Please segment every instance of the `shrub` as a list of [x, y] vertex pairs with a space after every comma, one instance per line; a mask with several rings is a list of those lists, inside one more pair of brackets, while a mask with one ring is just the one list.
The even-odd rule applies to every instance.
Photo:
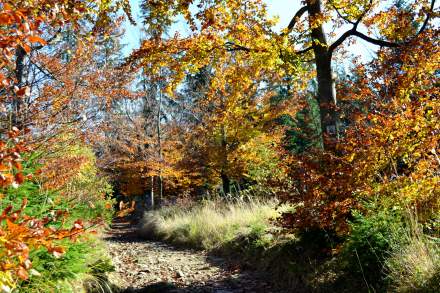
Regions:
[[66, 249], [66, 253], [60, 257], [56, 257], [46, 251], [41, 249], [32, 252], [30, 257], [33, 263], [30, 279], [19, 284], [19, 292], [27, 293], [42, 292], [61, 292], [65, 293], [72, 292], [72, 293], [82, 291], [83, 283], [93, 283], [89, 280], [94, 280], [96, 276], [100, 276], [105, 272], [113, 271], [113, 267], [109, 264], [109, 260], [101, 243], [95, 239], [89, 238], [75, 243], [67, 240], [62, 243]]
[[353, 212], [354, 219], [350, 223], [350, 233], [344, 243], [341, 256], [344, 263], [343, 265], [344, 269], [352, 274], [356, 275], [358, 279], [363, 279], [368, 287], [373, 290], [384, 286], [383, 279], [384, 279], [383, 264], [389, 253], [393, 239], [400, 234], [403, 228], [403, 220], [400, 207], [385, 207], [377, 202], [369, 202], [364, 204], [368, 213], [364, 214], [358, 211]]
[[[76, 146], [71, 149], [66, 149], [63, 154], [52, 155], [49, 161], [47, 154], [27, 154], [23, 159], [21, 172], [26, 179], [21, 184], [2, 188], [1, 193], [3, 197], [0, 203], [1, 211], [5, 210], [0, 221], [0, 229], [2, 233], [0, 250], [2, 270], [0, 274], [0, 291], [13, 288], [21, 292], [77, 292], [82, 286], [82, 281], [91, 278], [98, 263], [107, 262], [104, 254], [93, 251], [101, 245], [97, 242], [83, 236], [85, 228], [111, 220], [112, 213], [112, 201], [105, 196], [111, 193], [111, 188], [105, 179], [98, 176], [93, 153], [88, 149], [80, 146]], [[83, 157], [78, 165], [64, 166], [63, 158], [69, 158], [69, 150], [74, 157], [82, 153]], [[47, 169], [37, 176], [27, 176], [31, 174], [38, 174], [38, 169], [48, 167], [51, 160], [56, 161], [53, 172], [47, 174]], [[68, 176], [56, 169], [57, 164], [61, 168], [70, 168]], [[50, 180], [58, 185], [42, 187]]]
[[72, 217], [80, 217], [85, 220], [102, 219], [110, 223], [113, 214], [111, 208], [114, 203], [110, 198], [112, 194], [112, 188], [107, 179], [98, 174], [94, 152], [88, 147], [78, 144], [66, 147], [50, 156], [46, 156], [43, 161], [45, 165], [42, 169], [42, 174], [39, 178], [44, 191], [49, 192], [56, 190], [58, 195], [54, 200], [55, 204], [60, 205], [71, 210]]
[[413, 211], [382, 201], [372, 201], [364, 203], [367, 213], [354, 212], [354, 219], [350, 224], [351, 231], [344, 243], [341, 258], [344, 262], [343, 269], [359, 279], [363, 279], [369, 290], [387, 290], [391, 289], [395, 292], [436, 292], [439, 286], [440, 266], [440, 248], [438, 239], [424, 234], [422, 227], [417, 221]]

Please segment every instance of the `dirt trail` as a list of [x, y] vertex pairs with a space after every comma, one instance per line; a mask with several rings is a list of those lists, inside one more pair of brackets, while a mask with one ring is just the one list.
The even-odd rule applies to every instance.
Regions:
[[270, 282], [255, 272], [241, 270], [220, 258], [210, 256], [203, 252], [186, 249], [181, 249], [158, 242], [145, 241], [137, 236], [135, 228], [128, 222], [120, 222], [114, 224], [113, 228], [108, 234], [106, 241], [110, 255], [116, 268], [116, 278], [125, 292], [180, 292], [202, 292], [225, 293], [252, 292], [283, 292], [272, 288]]

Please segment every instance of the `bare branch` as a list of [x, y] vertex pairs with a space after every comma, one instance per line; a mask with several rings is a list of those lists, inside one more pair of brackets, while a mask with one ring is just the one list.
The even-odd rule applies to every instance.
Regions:
[[431, 0], [431, 3], [430, 10], [427, 14], [427, 16], [422, 26], [418, 32], [417, 32], [416, 36], [420, 35], [426, 28], [428, 24], [431, 17], [432, 12], [433, 12], [436, 0]]
[[355, 30], [352, 35], [356, 36], [372, 44], [384, 47], [397, 47], [403, 44], [381, 40], [372, 38], [360, 32]]
[[282, 33], [281, 35], [283, 36], [288, 34], [293, 29], [296, 24], [296, 23], [308, 9], [308, 7], [307, 6], [303, 6], [296, 12], [294, 16], [291, 20], [287, 28], [287, 32]]
[[[356, 30], [361, 20], [368, 10], [366, 10], [358, 20], [353, 24], [353, 28], [347, 31], [338, 38], [329, 48], [329, 52], [331, 53], [346, 40], [349, 36], [355, 36], [360, 38], [372, 44], [377, 45], [383, 47], [398, 47], [406, 44], [410, 42], [408, 41], [401, 43], [392, 42], [384, 40], [376, 39], [368, 36]], [[422, 26], [418, 32], [413, 38], [416, 37], [423, 32], [426, 28], [428, 24], [432, 14], [436, 0], [431, 0], [430, 10], [427, 14], [427, 16]], [[370, 8], [372, 2], [370, 0]]]
[[329, 48], [329, 52], [330, 54], [338, 47], [349, 37], [353, 35], [353, 31], [357, 30], [354, 28], [348, 31], [347, 31], [338, 38]]

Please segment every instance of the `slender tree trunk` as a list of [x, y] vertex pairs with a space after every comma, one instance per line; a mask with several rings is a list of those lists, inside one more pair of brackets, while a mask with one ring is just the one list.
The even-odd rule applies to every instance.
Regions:
[[[323, 23], [312, 28], [311, 35], [314, 41], [313, 43], [313, 47], [315, 58], [315, 63], [317, 72], [318, 94], [318, 99], [320, 111], [321, 128], [321, 132], [323, 139], [323, 145], [324, 149], [329, 149], [332, 144], [337, 141], [339, 129], [338, 124], [337, 102], [335, 86], [331, 64], [332, 55], [328, 48], [328, 42], [324, 30]], [[309, 23], [314, 23], [316, 20], [322, 13], [322, 1], [318, 0], [308, 0], [307, 3], [309, 19]]]
[[228, 175], [222, 171], [221, 175], [223, 191], [225, 194], [229, 194], [231, 191], [231, 186], [230, 179]]
[[223, 191], [225, 194], [229, 194], [231, 192], [231, 188], [230, 179], [227, 173], [228, 166], [227, 155], [227, 145], [226, 134], [225, 129], [223, 124], [221, 127], [221, 145], [223, 154], [223, 159], [221, 172], [220, 176], [221, 176]]
[[[15, 56], [16, 58], [15, 63], [16, 67], [15, 69], [16, 85], [19, 89], [23, 86], [24, 64], [24, 60], [26, 55], [26, 51], [19, 45], [16, 50]], [[23, 122], [20, 116], [21, 115], [22, 97], [17, 97], [13, 100], [11, 126], [15, 126], [19, 128], [23, 126]]]
[[151, 208], [154, 208], [155, 203], [154, 202], [154, 176], [151, 176], [151, 182], [150, 197]]
[[[143, 114], [145, 119], [150, 118], [149, 115], [153, 114], [153, 110], [150, 108], [146, 106], [149, 105], [148, 100], [149, 94], [148, 96], [148, 91], [147, 82], [145, 78], [142, 80], [142, 84], [145, 95], [144, 98], [144, 103]], [[149, 197], [149, 201], [151, 208], [154, 208], [155, 204], [154, 195], [154, 176], [152, 175], [150, 179], [151, 179], [151, 185]], [[148, 137], [148, 130], [147, 123], [145, 123], [144, 127], [144, 131]], [[147, 152], [147, 149], [149, 146], [144, 145], [144, 153]], [[146, 197], [145, 201], [148, 202], [148, 198]], [[147, 157], [145, 154], [145, 159], [146, 161]]]
[[[162, 153], [161, 134], [161, 125], [162, 97], [162, 93], [159, 87], [158, 94], [159, 95], [158, 102], [158, 106], [156, 124], [157, 135], [158, 153], [159, 158], [161, 165], [162, 163], [163, 157]], [[159, 204], [162, 204], [163, 196], [163, 184], [162, 171], [160, 166], [159, 168], [159, 172], [158, 176], [159, 182]]]

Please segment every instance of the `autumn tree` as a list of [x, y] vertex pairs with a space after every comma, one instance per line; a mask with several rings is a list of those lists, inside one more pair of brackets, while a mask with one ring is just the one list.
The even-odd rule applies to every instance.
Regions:
[[[71, 96], [61, 94], [64, 83], [74, 85], [67, 77], [62, 81], [56, 80], [56, 73], [49, 70], [50, 65], [63, 67], [64, 63], [49, 54], [47, 45], [57, 41], [58, 36], [67, 29], [73, 30], [81, 41], [75, 42], [81, 45], [82, 41], [87, 41], [87, 37], [94, 38], [94, 34], [105, 27], [107, 17], [121, 8], [128, 10], [128, 2], [65, 1], [61, 3], [50, 1], [1, 1], [0, 6], [0, 98], [2, 123], [1, 128], [1, 168], [0, 185], [3, 193], [10, 187], [17, 187], [34, 176], [30, 173], [23, 174], [23, 161], [30, 152], [35, 150], [35, 137], [44, 137], [45, 142], [51, 139], [50, 135], [42, 135], [42, 132], [50, 131], [49, 127], [69, 120], [59, 121], [53, 120], [67, 104], [81, 105], [81, 100], [70, 101]], [[0, 284], [3, 290], [10, 290], [17, 278], [26, 280], [32, 264], [29, 258], [30, 251], [44, 247], [55, 256], [59, 256], [65, 251], [57, 244], [60, 239], [69, 238], [73, 240], [85, 231], [82, 221], [77, 220], [70, 229], [61, 227], [57, 229], [49, 228], [50, 224], [64, 219], [66, 213], [62, 211], [54, 212], [54, 216], [41, 218], [28, 216], [24, 213], [28, 201], [24, 200], [21, 207], [15, 208], [11, 205], [4, 209], [0, 218], [0, 230], [2, 245], [0, 252]], [[69, 63], [65, 73], [73, 73]], [[77, 118], [77, 112], [64, 119]], [[78, 50], [78, 55], [85, 52]], [[49, 61], [42, 66], [43, 61]], [[52, 110], [46, 112], [47, 107]], [[55, 80], [59, 82], [57, 87]]]
[[[421, 33], [416, 23], [407, 30], [402, 31], [403, 26], [395, 26], [387, 22], [381, 29], [391, 40], [403, 42], [397, 47], [381, 47], [377, 57], [368, 64], [353, 62], [353, 78], [340, 87], [340, 99], [345, 105], [343, 109], [347, 124], [336, 150], [339, 155], [308, 155], [294, 163], [292, 177], [298, 179], [296, 189], [296, 198], [303, 202], [304, 206], [295, 213], [286, 215], [284, 224], [288, 227], [309, 227], [330, 229], [339, 233], [346, 233], [348, 228], [346, 220], [350, 217], [353, 208], [369, 213], [361, 207], [363, 201], [376, 199], [388, 209], [391, 204], [397, 209], [410, 207], [424, 223], [432, 221], [438, 212], [437, 194], [438, 168], [438, 124], [436, 112], [438, 112], [438, 89], [435, 65], [439, 57], [436, 49], [439, 30], [434, 26], [427, 25]], [[408, 10], [408, 7], [393, 7], [395, 14], [387, 15], [396, 23], [411, 23], [417, 20], [417, 10]]]
[[[250, 58], [255, 58], [263, 52], [267, 52], [271, 61], [279, 65], [285, 63], [298, 69], [298, 62], [313, 59], [315, 65], [322, 134], [327, 134], [324, 144], [327, 149], [336, 142], [340, 132], [338, 124], [339, 117], [337, 104], [335, 83], [332, 65], [335, 53], [347, 41], [357, 38], [377, 46], [398, 47], [419, 34], [428, 27], [433, 14], [435, 1], [421, 1], [411, 4], [412, 13], [415, 17], [412, 32], [406, 35], [405, 39], [392, 37], [382, 29], [401, 13], [390, 0], [391, 6], [375, 1], [303, 1], [304, 6], [296, 12], [290, 23], [280, 36], [275, 36], [265, 14], [265, 5], [260, 1], [250, 1], [240, 2], [230, 1], [207, 3], [200, 1], [199, 5], [193, 4], [200, 9], [194, 14], [189, 8], [191, 4], [186, 1], [144, 1], [143, 6], [149, 8], [145, 21], [148, 27], [160, 32], [162, 27], [169, 26], [177, 15], [183, 15], [193, 32], [192, 36], [185, 38], [174, 37], [174, 42], [195, 42], [203, 46], [192, 46], [191, 50], [186, 49], [180, 44], [176, 52], [186, 52], [180, 61], [191, 61], [193, 66], [200, 67], [205, 57], [189, 59], [196, 54], [203, 56], [212, 56], [220, 50], [238, 50], [252, 53]], [[253, 21], [261, 28], [258, 32], [262, 38], [249, 38], [255, 35], [257, 30], [245, 24], [247, 20]], [[331, 30], [343, 32], [331, 43], [332, 34], [325, 32], [324, 26], [329, 26]], [[370, 35], [370, 31], [381, 31], [382, 36], [376, 39]], [[234, 29], [234, 23], [239, 26], [239, 30]], [[171, 56], [172, 45], [167, 50]], [[303, 16], [307, 14], [307, 18], [303, 22]], [[410, 27], [402, 23], [402, 27]], [[275, 61], [280, 57], [282, 61]]]
[[[421, 41], [429, 54], [433, 53], [432, 42], [426, 41], [430, 36], [435, 38], [436, 29], [432, 19], [438, 15], [434, 8], [436, 1], [414, 1], [402, 6], [400, 1], [302, 1], [303, 6], [293, 17], [287, 28], [279, 34], [274, 31], [274, 20], [268, 17], [265, 4], [261, 1], [199, 1], [195, 3], [186, 1], [144, 1], [144, 6], [149, 7], [149, 12], [145, 17], [145, 23], [151, 28], [160, 32], [162, 27], [169, 27], [180, 14], [192, 31], [186, 35], [176, 34], [168, 38], [158, 33], [156, 38], [143, 42], [140, 48], [133, 53], [127, 62], [134, 67], [148, 67], [154, 75], [163, 67], [169, 68], [171, 73], [167, 78], [168, 87], [164, 90], [170, 96], [174, 95], [186, 76], [200, 72], [203, 68], [210, 68], [209, 89], [203, 99], [208, 110], [211, 101], [222, 119], [238, 109], [226, 101], [247, 101], [240, 96], [245, 93], [260, 101], [257, 108], [268, 106], [267, 100], [263, 101], [264, 91], [260, 91], [267, 81], [282, 84], [287, 77], [292, 88], [291, 101], [304, 105], [315, 80], [323, 149], [311, 150], [291, 160], [291, 175], [297, 185], [290, 195], [290, 199], [304, 204], [293, 221], [286, 220], [287, 224], [302, 223], [306, 226], [331, 227], [344, 231], [346, 226], [342, 225], [350, 215], [351, 209], [359, 203], [354, 195], [353, 180], [358, 169], [353, 169], [354, 163], [345, 161], [357, 151], [345, 147], [374, 128], [370, 120], [361, 128], [357, 127], [357, 119], [349, 114], [360, 112], [368, 117], [377, 111], [383, 115], [388, 115], [391, 102], [383, 102], [388, 106], [376, 108], [373, 96], [365, 90], [357, 92], [365, 99], [349, 100], [354, 98], [339, 92], [344, 104], [338, 103], [336, 89], [345, 87], [336, 84], [334, 74], [335, 63], [348, 58], [343, 50], [344, 44], [360, 40], [378, 47], [380, 54], [377, 60], [383, 60], [383, 52], [391, 52], [397, 56], [410, 56], [410, 46]], [[367, 78], [373, 76], [371, 70], [367, 76], [362, 65], [355, 62], [356, 80], [373, 87]], [[226, 124], [220, 119], [211, 125], [233, 124], [238, 116], [230, 116]], [[398, 70], [393, 73], [396, 80], [405, 77], [408, 71]], [[379, 69], [376, 87], [388, 76]], [[256, 93], [247, 91], [254, 80], [257, 87]], [[221, 146], [221, 137], [226, 137], [219, 126], [218, 133]], [[291, 107], [291, 115], [295, 114], [299, 107]], [[241, 110], [240, 117], [246, 117], [246, 111]], [[225, 165], [213, 169], [226, 170]], [[397, 69], [404, 66], [394, 63]], [[345, 120], [344, 127], [340, 122], [341, 118]], [[371, 145], [364, 140], [364, 146]], [[327, 28], [334, 33], [326, 33]], [[395, 96], [390, 100], [397, 99], [397, 91]], [[378, 145], [378, 149], [385, 149]]]
[[[298, 53], [305, 54], [312, 50], [316, 71], [318, 90], [317, 95], [320, 109], [322, 133], [334, 141], [339, 135], [339, 119], [334, 72], [332, 66], [335, 52], [349, 39], [358, 38], [371, 44], [383, 47], [398, 47], [403, 45], [411, 39], [419, 35], [429, 26], [429, 22], [433, 15], [435, 0], [429, 1], [417, 1], [411, 5], [411, 14], [415, 20], [412, 24], [408, 23], [408, 17], [401, 17], [409, 11], [400, 10], [391, 2], [389, 7], [380, 1], [321, 1], [312, 0], [303, 2], [304, 6], [298, 10], [283, 33], [289, 35], [298, 25], [297, 34], [292, 41], [293, 46], [298, 46]], [[331, 20], [331, 30], [344, 30], [346, 26], [351, 27], [332, 42], [329, 41], [330, 37], [325, 31], [324, 26]], [[383, 34], [378, 39], [365, 32], [379, 31]], [[300, 20], [307, 13], [307, 19], [305, 23]], [[298, 45], [299, 40], [305, 40], [304, 45]], [[396, 29], [396, 25], [401, 28]]]

